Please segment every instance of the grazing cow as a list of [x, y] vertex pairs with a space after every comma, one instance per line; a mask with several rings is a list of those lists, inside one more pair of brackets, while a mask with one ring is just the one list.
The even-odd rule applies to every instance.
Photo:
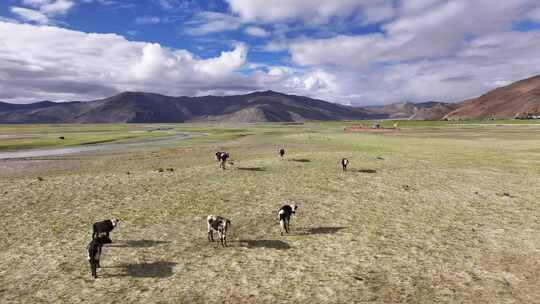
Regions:
[[279, 151], [279, 155], [282, 159], [285, 154], [285, 152], [284, 148], [280, 148]]
[[94, 239], [102, 234], [105, 234], [107, 240], [108, 238], [108, 243], [110, 243], [109, 233], [117, 226], [118, 226], [119, 220], [120, 219], [109, 219], [103, 221], [97, 222], [93, 224], [93, 230], [92, 239]]
[[297, 205], [293, 204], [291, 205], [285, 205], [280, 208], [278, 212], [278, 217], [280, 224], [280, 231], [282, 236], [284, 232], [289, 233], [290, 227], [289, 228], [291, 215], [296, 213], [295, 212], [298, 207]]
[[349, 163], [349, 160], [347, 158], [343, 158], [341, 161], [342, 167], [343, 167], [343, 171], [347, 171], [347, 167]]
[[225, 247], [227, 246], [227, 231], [230, 226], [231, 228], [231, 221], [221, 216], [210, 215], [207, 217], [208, 233], [208, 240], [212, 242], [214, 241], [213, 235], [213, 231], [217, 232], [222, 246]]
[[91, 270], [91, 274], [93, 278], [97, 278], [97, 268], [101, 268], [100, 263], [100, 258], [102, 250], [103, 245], [106, 241], [105, 236], [99, 236], [91, 240], [87, 247], [87, 258], [89, 262]]
[[215, 157], [217, 162], [220, 162], [221, 161], [221, 157], [222, 153], [226, 153], [225, 152], [221, 152], [219, 151], [215, 153]]
[[228, 158], [229, 158], [229, 154], [225, 152], [217, 152], [220, 153], [219, 156], [216, 154], [216, 158], [217, 158], [220, 164], [220, 168], [224, 170], [225, 170], [225, 166]]

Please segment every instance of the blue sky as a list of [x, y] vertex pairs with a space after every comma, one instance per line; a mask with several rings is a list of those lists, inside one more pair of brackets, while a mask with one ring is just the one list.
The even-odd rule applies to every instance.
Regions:
[[269, 89], [354, 105], [377, 104], [408, 101], [458, 101], [481, 94], [490, 89], [540, 73], [540, 2], [533, 0], [456, 0], [452, 1], [434, 0], [215, 0], [208, 1], [172, 0], [128, 1], [120, 0], [5, 0], [0, 3], [0, 100], [12, 102], [27, 102], [46, 99], [58, 101], [75, 100], [89, 100], [108, 96], [125, 90], [144, 91], [173, 95], [237, 94]]

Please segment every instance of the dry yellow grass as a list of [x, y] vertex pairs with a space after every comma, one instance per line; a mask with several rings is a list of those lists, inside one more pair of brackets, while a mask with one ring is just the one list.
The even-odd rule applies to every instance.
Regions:
[[[532, 126], [496, 126], [411, 128], [395, 134], [342, 134], [342, 127], [323, 124], [307, 124], [302, 126], [242, 126], [242, 130], [212, 132], [212, 126], [186, 126], [179, 129], [209, 132], [214, 135], [175, 142], [157, 143], [124, 151], [102, 152], [34, 160], [0, 160], [0, 206], [4, 227], [0, 232], [0, 303], [79, 303], [83, 302], [218, 303], [535, 303], [540, 297], [540, 213], [538, 189], [540, 182], [540, 128]], [[93, 221], [117, 216], [123, 220], [112, 234], [113, 244], [105, 247], [98, 280], [91, 279], [85, 251]], [[206, 240], [205, 216], [212, 212], [232, 218], [230, 247], [224, 249]], [[292, 234], [281, 238], [275, 212], [284, 201], [300, 204], [298, 214], [291, 221]], [[212, 156], [217, 149], [230, 151], [234, 164], [223, 173]], [[339, 162], [343, 156], [351, 161], [349, 172], [342, 173]], [[287, 151], [286, 160], [279, 160], [276, 149], [283, 144]], [[156, 172], [158, 168], [171, 168], [174, 172]]]

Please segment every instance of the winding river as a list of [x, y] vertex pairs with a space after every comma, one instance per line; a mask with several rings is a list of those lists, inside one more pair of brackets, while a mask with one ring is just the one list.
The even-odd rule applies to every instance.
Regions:
[[14, 159], [27, 158], [51, 156], [56, 156], [69, 154], [73, 154], [96, 151], [104, 151], [116, 150], [131, 147], [142, 146], [151, 143], [161, 142], [160, 143], [186, 139], [195, 136], [200, 136], [206, 134], [198, 134], [178, 133], [173, 135], [154, 138], [145, 138], [135, 141], [127, 143], [118, 143], [96, 144], [80, 146], [48, 149], [34, 149], [5, 152], [0, 152], [0, 160], [7, 159]]

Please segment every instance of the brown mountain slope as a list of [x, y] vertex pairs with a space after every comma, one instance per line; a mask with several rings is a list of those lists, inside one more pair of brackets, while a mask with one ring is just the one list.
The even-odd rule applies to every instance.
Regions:
[[449, 120], [466, 119], [488, 119], [492, 118], [499, 119], [512, 119], [512, 118], [532, 115], [536, 116], [540, 115], [540, 75], [513, 83], [507, 86], [495, 89], [479, 97], [461, 102], [458, 108], [446, 115], [445, 118]]

